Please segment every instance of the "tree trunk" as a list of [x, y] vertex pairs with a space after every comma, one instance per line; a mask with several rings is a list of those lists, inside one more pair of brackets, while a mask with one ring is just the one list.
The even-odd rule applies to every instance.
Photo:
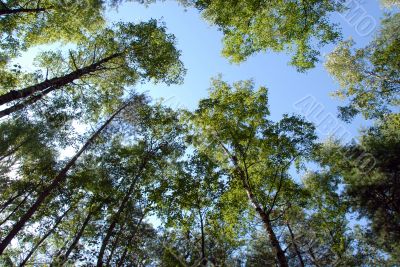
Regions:
[[8, 15], [12, 14], [25, 13], [38, 13], [43, 12], [49, 9], [47, 8], [19, 8], [15, 9], [1, 9], [0, 12], [0, 16]]
[[0, 246], [0, 256], [12, 240], [24, 226], [52, 192], [59, 187], [60, 184], [66, 180], [67, 174], [69, 171], [75, 164], [78, 159], [89, 147], [94, 140], [96, 140], [104, 128], [106, 128], [110, 123], [123, 109], [127, 107], [129, 103], [127, 103], [121, 106], [87, 141], [83, 146], [58, 174], [53, 180], [51, 184], [46, 187], [39, 195], [34, 203], [28, 210], [13, 227], [7, 236], [1, 241]]
[[24, 259], [19, 265], [20, 267], [25, 266], [28, 261], [30, 258], [45, 240], [47, 237], [51, 235], [62, 221], [62, 220], [67, 214], [71, 209], [73, 207], [69, 207], [62, 215], [58, 217], [54, 225], [51, 230], [48, 231], [39, 241], [30, 251], [26, 257]]
[[201, 264], [202, 265], [206, 266], [208, 261], [206, 256], [205, 247], [205, 240], [204, 225], [203, 218], [200, 207], [199, 209], [200, 224], [201, 230], [201, 251], [202, 255]]
[[292, 243], [294, 247], [295, 251], [300, 263], [300, 266], [303, 267], [305, 266], [302, 256], [298, 247], [295, 241], [295, 237], [289, 223], [287, 223], [287, 226], [291, 237]]
[[43, 91], [50, 88], [54, 88], [51, 90], [54, 90], [66, 85], [88, 74], [98, 71], [102, 66], [102, 64], [106, 63], [115, 58], [119, 57], [123, 55], [122, 53], [116, 53], [88, 66], [76, 70], [64, 76], [60, 77], [56, 77], [49, 80], [44, 81], [35, 85], [30, 86], [17, 91], [18, 90], [13, 90], [7, 93], [0, 96], [0, 105], [1, 105], [23, 98], [30, 96], [35, 93]]
[[242, 182], [245, 190], [247, 194], [249, 200], [261, 218], [265, 228], [270, 240], [272, 246], [275, 252], [280, 267], [288, 267], [288, 263], [284, 252], [277, 238], [272, 226], [269, 216], [261, 207], [253, 193], [247, 181], [245, 172], [241, 169], [235, 156], [232, 156], [232, 160], [235, 166], [235, 171]]
[[23, 204], [27, 199], [29, 195], [28, 193], [28, 195], [24, 197], [24, 198], [11, 212], [1, 223], [0, 221], [0, 226], [7, 222]]
[[28, 106], [42, 99], [44, 96], [53, 91], [57, 88], [54, 87], [51, 87], [47, 89], [41, 92], [40, 92], [36, 95], [31, 96], [30, 98], [26, 100], [21, 103], [16, 104], [12, 106], [1, 111], [0, 112], [0, 118], [4, 117], [18, 111], [23, 109]]
[[[97, 267], [99, 267], [103, 266], [103, 259], [106, 247], [108, 243], [117, 224], [118, 219], [121, 214], [125, 208], [126, 205], [129, 200], [130, 196], [132, 193], [135, 187], [137, 179], [140, 175], [138, 173], [137, 175], [129, 188], [127, 193], [125, 195], [119, 207], [117, 212], [113, 217], [111, 223], [108, 228], [105, 236], [102, 242], [102, 244], [98, 255], [97, 262]], [[139, 172], [143, 169], [141, 167]]]
[[10, 205], [15, 201], [13, 200], [15, 200], [24, 194], [25, 192], [22, 191], [22, 192], [17, 193], [17, 195], [13, 196], [10, 197], [5, 203], [0, 206], [0, 213], [1, 213]]
[[[23, 141], [19, 144], [13, 148], [11, 150], [6, 152], [5, 155], [4, 155], [0, 157], [0, 161], [2, 161], [7, 158], [12, 156], [14, 154], [26, 143], [27, 143], [26, 139], [25, 141]], [[1, 115], [0, 117], [1, 119]]]
[[320, 267], [320, 265], [319, 265], [314, 253], [311, 247], [310, 246], [309, 250], [308, 250], [312, 260], [312, 262], [316, 267]]
[[255, 207], [255, 208], [257, 212], [260, 216], [264, 224], [264, 226], [268, 234], [271, 244], [275, 251], [279, 264], [280, 267], [288, 267], [288, 265], [286, 257], [284, 252], [282, 249], [274, 231], [270, 220], [268, 215], [266, 214], [264, 210], [262, 210], [260, 206]]
[[116, 266], [119, 267], [121, 267], [123, 264], [125, 260], [127, 254], [128, 248], [129, 247], [125, 247], [125, 248], [121, 257], [118, 261]]
[[62, 260], [60, 264], [63, 265], [68, 259], [68, 258], [79, 241], [83, 234], [85, 229], [89, 222], [93, 214], [90, 210], [84, 221], [81, 227], [78, 232], [73, 241], [69, 247], [67, 251], [62, 258]]
[[124, 230], [124, 228], [125, 224], [121, 226], [113, 243], [112, 246], [110, 253], [110, 254], [107, 259], [106, 266], [111, 266], [110, 264], [112, 260], [114, 253], [119, 241], [121, 235], [123, 230]]
[[[132, 243], [134, 240], [141, 224], [145, 216], [145, 212], [144, 211], [137, 225], [135, 230], [132, 234], [129, 239], [129, 243]], [[128, 247], [126, 246], [123, 253], [121, 257], [118, 261], [116, 265], [117, 267], [121, 267], [124, 263], [128, 250]]]

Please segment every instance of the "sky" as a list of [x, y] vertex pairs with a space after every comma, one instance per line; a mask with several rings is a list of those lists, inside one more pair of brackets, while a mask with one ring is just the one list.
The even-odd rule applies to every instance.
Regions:
[[[183, 84], [179, 85], [169, 86], [162, 84], [141, 84], [137, 86], [137, 91], [145, 91], [155, 99], [164, 98], [164, 103], [172, 107], [194, 110], [200, 99], [207, 97], [211, 78], [221, 74], [223, 79], [231, 83], [240, 80], [252, 79], [257, 87], [266, 86], [269, 90], [269, 104], [272, 120], [279, 120], [282, 114], [300, 114], [310, 121], [316, 124], [320, 138], [325, 139], [333, 134], [339, 137], [357, 136], [358, 131], [370, 123], [359, 118], [350, 124], [343, 123], [336, 118], [338, 106], [344, 103], [329, 94], [339, 87], [323, 67], [324, 56], [333, 50], [334, 44], [321, 48], [321, 62], [313, 69], [305, 73], [298, 73], [294, 67], [288, 65], [290, 55], [283, 53], [277, 53], [269, 52], [256, 54], [240, 65], [231, 63], [221, 55], [222, 45], [222, 33], [214, 26], [209, 25], [201, 16], [198, 11], [190, 8], [186, 10], [174, 1], [165, 1], [146, 6], [131, 2], [122, 4], [118, 9], [107, 12], [107, 19], [109, 23], [122, 21], [129, 22], [148, 21], [151, 17], [165, 22], [168, 32], [174, 34], [177, 39], [177, 46], [182, 52], [182, 60], [188, 71]], [[359, 47], [366, 45], [372, 38], [379, 25], [379, 21], [384, 11], [377, 0], [349, 0], [345, 3], [349, 8], [346, 14], [332, 16], [332, 20], [341, 26], [343, 33], [343, 39], [352, 38]], [[304, 109], [307, 104], [314, 105], [316, 111], [311, 114]]]
[[[329, 95], [339, 87], [323, 67], [324, 57], [334, 49], [335, 45], [328, 45], [321, 48], [321, 61], [315, 68], [303, 73], [297, 72], [295, 68], [289, 65], [290, 54], [268, 52], [255, 54], [241, 64], [232, 64], [221, 55], [222, 45], [222, 33], [214, 26], [208, 24], [197, 10], [180, 6], [176, 1], [167, 0], [157, 2], [148, 6], [129, 1], [123, 2], [117, 9], [107, 10], [106, 15], [109, 24], [116, 22], [136, 22], [147, 21], [152, 18], [159, 20], [165, 23], [169, 33], [174, 34], [177, 40], [177, 47], [182, 53], [181, 59], [188, 71], [183, 84], [170, 86], [163, 84], [137, 84], [136, 91], [145, 92], [154, 99], [163, 98], [166, 105], [176, 108], [185, 108], [193, 111], [197, 106], [199, 100], [207, 97], [211, 79], [221, 74], [224, 81], [231, 83], [241, 80], [252, 79], [257, 87], [264, 86], [269, 89], [269, 106], [272, 120], [279, 120], [283, 114], [297, 114], [316, 124], [318, 134], [322, 141], [332, 136], [341, 137], [346, 142], [357, 136], [360, 129], [371, 124], [359, 117], [349, 125], [337, 119], [337, 107], [345, 103]], [[344, 40], [351, 38], [355, 41], [357, 46], [363, 47], [371, 40], [378, 27], [384, 11], [377, 0], [346, 0], [347, 13], [332, 15], [332, 21], [339, 24], [342, 30]], [[28, 70], [33, 70], [32, 60], [37, 52], [53, 48], [48, 46], [31, 49], [17, 61]], [[315, 112], [307, 112], [306, 107], [312, 107]]]

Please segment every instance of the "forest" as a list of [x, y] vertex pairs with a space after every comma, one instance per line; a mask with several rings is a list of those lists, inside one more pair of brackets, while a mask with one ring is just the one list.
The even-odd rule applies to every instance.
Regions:
[[[344, 104], [337, 107], [337, 118], [347, 126], [361, 119], [369, 124], [358, 131], [357, 142], [345, 142], [334, 136], [323, 139], [319, 137], [315, 123], [304, 116], [288, 111], [277, 120], [270, 102], [271, 87], [260, 86], [252, 79], [230, 81], [215, 72], [207, 92], [194, 109], [172, 106], [137, 89], [148, 83], [182, 87], [185, 91], [185, 76], [192, 70], [186, 67], [179, 41], [166, 23], [157, 19], [109, 22], [109, 12], [119, 12], [128, 1], [143, 6], [151, 12], [154, 2], [165, 6], [167, 2], [152, 0], [0, 0], [0, 266], [154, 266], [171, 267], [202, 266], [301, 266], [400, 266], [400, 0], [375, 0], [384, 12], [371, 39], [365, 45], [343, 37], [342, 28], [331, 18], [350, 11], [348, 3], [357, 0], [175, 0], [182, 10], [195, 11], [209, 27], [221, 33], [221, 54], [229, 64], [243, 64], [259, 53], [284, 53], [288, 59], [285, 63], [306, 81], [308, 73], [321, 64], [339, 87], [330, 97], [342, 99]], [[28, 68], [20, 63], [28, 53], [35, 53], [33, 62]], [[305, 101], [297, 104], [304, 110], [311, 110], [313, 105]], [[322, 53], [323, 47], [333, 47], [328, 54]]]

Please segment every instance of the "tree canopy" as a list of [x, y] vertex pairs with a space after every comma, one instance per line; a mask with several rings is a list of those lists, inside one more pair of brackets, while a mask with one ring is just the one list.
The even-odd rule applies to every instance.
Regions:
[[304, 71], [315, 66], [319, 55], [318, 46], [337, 41], [341, 35], [336, 25], [330, 21], [329, 17], [331, 13], [344, 10], [343, 1], [339, 0], [283, 1], [271, 1], [255, 0], [233, 1], [228, 5], [223, 0], [182, 0], [190, 5], [193, 5], [201, 11], [207, 21], [219, 27], [224, 35], [223, 41], [224, 45], [222, 53], [233, 62], [242, 62], [255, 53], [270, 50], [277, 52], [288, 51], [292, 54], [291, 65], [295, 66], [299, 71]]
[[[339, 117], [348, 123], [358, 114], [373, 122], [360, 131], [358, 140], [348, 143], [333, 136], [326, 141], [319, 138], [317, 126], [289, 110], [277, 120], [269, 98], [270, 90], [252, 80], [226, 81], [220, 75], [212, 79], [208, 93], [194, 109], [172, 108], [159, 99], [152, 99], [139, 88], [145, 83], [159, 83], [166, 86], [183, 84], [186, 71], [176, 38], [161, 20], [109, 23], [107, 14], [125, 2], [121, 0], [23, 0], [0, 0], [0, 266], [283, 266], [397, 266], [400, 259], [400, 158], [399, 72], [400, 52], [398, 0], [381, 0], [386, 13], [376, 34], [366, 46], [361, 47], [353, 40], [341, 40], [326, 58], [325, 66], [340, 87], [335, 94], [348, 102], [346, 106], [339, 108]], [[243, 62], [256, 53], [266, 51], [290, 53], [292, 57], [291, 64], [301, 72], [314, 68], [320, 58], [321, 46], [340, 41], [341, 30], [331, 17], [346, 10], [346, 1], [311, 0], [265, 1], [178, 0], [177, 2], [201, 12], [205, 19], [223, 32], [223, 54], [233, 63]], [[16, 62], [34, 47], [41, 48], [29, 68]], [[136, 0], [151, 9], [152, 0]]]

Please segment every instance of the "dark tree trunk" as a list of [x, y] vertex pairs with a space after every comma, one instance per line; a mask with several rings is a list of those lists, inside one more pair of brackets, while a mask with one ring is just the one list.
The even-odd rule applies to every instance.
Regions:
[[1, 222], [0, 221], [0, 225], [2, 225], [10, 219], [15, 213], [23, 204], [27, 199], [29, 195], [25, 196], [23, 200], [17, 205], [5, 219]]
[[16, 9], [1, 9], [0, 12], [0, 16], [15, 14], [22, 13], [38, 13], [43, 12], [49, 9], [45, 8], [18, 8]]
[[35, 95], [33, 95], [28, 99], [20, 103], [14, 105], [1, 111], [0, 112], [0, 118], [4, 117], [18, 111], [23, 109], [28, 106], [33, 104], [42, 99], [43, 97], [56, 89], [55, 87], [51, 87]]
[[286, 257], [284, 252], [280, 245], [279, 241], [277, 238], [268, 215], [267, 214], [260, 206], [256, 206], [255, 208], [257, 212], [261, 218], [263, 222], [271, 243], [271, 244], [275, 251], [279, 264], [279, 266], [284, 267], [288, 267], [288, 265]]
[[132, 193], [141, 174], [147, 163], [149, 155], [148, 151], [147, 153], [143, 158], [141, 163], [138, 169], [138, 172], [132, 182], [120, 205], [116, 214], [114, 215], [111, 223], [107, 230], [106, 235], [103, 240], [102, 243], [99, 253], [97, 261], [97, 267], [99, 267], [103, 266], [103, 259], [106, 247], [114, 229], [117, 223], [118, 218], [125, 208], [126, 205], [129, 200], [130, 196]]
[[289, 223], [287, 223], [287, 226], [291, 237], [292, 243], [294, 247], [296, 254], [299, 260], [300, 266], [303, 267], [305, 266], [301, 253], [296, 243], [295, 238], [295, 237]]
[[58, 217], [54, 225], [51, 230], [48, 231], [39, 241], [30, 251], [26, 257], [24, 259], [19, 265], [20, 267], [25, 266], [28, 261], [30, 258], [45, 240], [47, 237], [51, 235], [62, 221], [62, 220], [67, 214], [71, 209], [73, 207], [69, 207], [62, 215]]
[[18, 193], [16, 194], [18, 195], [12, 196], [5, 202], [5, 203], [0, 206], [0, 213], [1, 213], [10, 205], [19, 197], [23, 195], [26, 192], [20, 192]]
[[[144, 211], [137, 225], [135, 230], [130, 237], [128, 243], [132, 243], [134, 240], [138, 232], [140, 226], [145, 216], [145, 215]], [[116, 265], [117, 267], [121, 267], [124, 263], [127, 255], [128, 250], [128, 246], [126, 246], [121, 257], [118, 261]]]
[[117, 212], [113, 217], [111, 223], [108, 228], [106, 232], [106, 234], [102, 242], [102, 243], [98, 256], [97, 263], [97, 267], [99, 267], [103, 266], [103, 259], [106, 247], [118, 222], [118, 220], [126, 205], [129, 200], [132, 193], [135, 187], [137, 178], [139, 177], [139, 173], [137, 175], [129, 188], [127, 193], [125, 195], [119, 207]]
[[106, 266], [111, 266], [110, 264], [114, 255], [115, 250], [117, 246], [121, 235], [124, 229], [125, 224], [121, 226], [112, 245], [112, 247], [110, 253], [110, 254], [107, 259]]
[[205, 245], [205, 240], [204, 225], [203, 216], [201, 212], [201, 210], [199, 207], [200, 226], [201, 228], [201, 250], [202, 256], [201, 265], [202, 265], [206, 266], [208, 261], [206, 256]]
[[89, 147], [94, 140], [96, 140], [104, 128], [106, 128], [110, 123], [122, 110], [128, 106], [128, 103], [122, 106], [91, 136], [83, 146], [58, 174], [53, 180], [51, 184], [45, 187], [43, 191], [39, 195], [34, 203], [28, 210], [12, 228], [11, 230], [0, 243], [0, 256], [11, 241], [25, 225], [39, 208], [51, 193], [60, 186], [60, 184], [66, 180], [68, 172], [75, 164], [78, 159]]
[[62, 262], [60, 263], [61, 265], [65, 263], [68, 259], [70, 255], [79, 241], [83, 234], [85, 229], [90, 221], [93, 214], [90, 210], [84, 221], [78, 232], [75, 237], [73, 241], [66, 252], [62, 258]]
[[58, 89], [84, 76], [85, 75], [95, 72], [101, 69], [102, 65], [114, 59], [123, 55], [122, 53], [116, 53], [88, 66], [76, 70], [64, 76], [60, 77], [56, 77], [42, 82], [32, 86], [30, 86], [20, 90], [13, 90], [7, 93], [0, 96], [0, 105], [2, 105], [19, 99], [28, 97], [35, 93], [43, 91], [47, 89], [52, 88], [52, 90]]
[[[26, 139], [25, 141], [22, 142], [7, 152], [5, 153], [6, 154], [0, 157], [0, 161], [2, 161], [7, 158], [11, 156], [17, 152], [25, 143], [27, 143]], [[3, 116], [0, 116], [0, 117], [1, 118]], [[0, 113], [1, 114], [1, 111]]]
[[118, 261], [116, 266], [119, 267], [120, 267], [124, 264], [126, 257], [128, 249], [127, 247], [126, 247], [123, 252], [122, 256], [121, 257]]
[[310, 246], [309, 250], [308, 250], [313, 263], [316, 267], [320, 267], [320, 266], [317, 259], [316, 258], [314, 253], [311, 247]]

